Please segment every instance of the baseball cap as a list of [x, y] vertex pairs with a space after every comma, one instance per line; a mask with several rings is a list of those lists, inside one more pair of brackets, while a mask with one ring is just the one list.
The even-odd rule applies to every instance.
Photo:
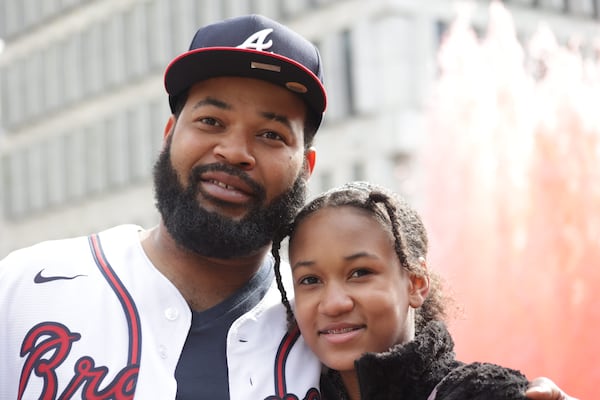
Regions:
[[307, 105], [319, 125], [326, 107], [326, 94], [323, 84], [322, 62], [317, 48], [309, 41], [289, 28], [264, 16], [254, 14], [226, 19], [200, 28], [195, 35], [187, 52], [183, 53], [172, 60], [165, 71], [164, 80], [166, 90], [169, 95], [169, 105], [173, 111], [179, 95], [196, 82], [215, 77], [226, 76], [234, 76], [261, 79], [286, 88], [301, 97]]

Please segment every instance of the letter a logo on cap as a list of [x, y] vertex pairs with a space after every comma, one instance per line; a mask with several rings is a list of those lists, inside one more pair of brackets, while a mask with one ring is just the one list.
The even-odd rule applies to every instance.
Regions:
[[268, 36], [273, 30], [273, 28], [268, 28], [257, 32], [248, 37], [244, 42], [236, 47], [241, 48], [255, 49], [259, 51], [263, 51], [269, 49], [273, 44], [272, 40], [266, 41]]

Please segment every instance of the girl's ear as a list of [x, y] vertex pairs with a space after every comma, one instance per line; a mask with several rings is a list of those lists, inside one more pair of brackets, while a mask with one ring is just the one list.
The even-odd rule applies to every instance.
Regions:
[[430, 281], [429, 276], [427, 272], [427, 266], [426, 262], [424, 258], [420, 257], [419, 259], [422, 269], [422, 273], [418, 275], [411, 272], [409, 279], [410, 279], [409, 296], [409, 303], [412, 308], [417, 308], [421, 307], [428, 295], [430, 288]]

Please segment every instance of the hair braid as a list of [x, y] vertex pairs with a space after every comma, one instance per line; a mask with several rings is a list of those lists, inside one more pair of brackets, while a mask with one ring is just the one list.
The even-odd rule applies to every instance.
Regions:
[[397, 210], [395, 206], [391, 204], [389, 196], [379, 192], [371, 192], [367, 200], [367, 204], [374, 208], [376, 203], [381, 203], [384, 207], [387, 213], [389, 219], [394, 240], [395, 251], [403, 267], [412, 270], [407, 258], [407, 251], [405, 241], [402, 234], [399, 229], [397, 214]]
[[288, 326], [290, 328], [296, 324], [295, 317], [284, 286], [281, 274], [281, 258], [280, 253], [281, 243], [288, 234], [289, 230], [289, 227], [285, 227], [276, 237], [273, 242], [271, 252], [274, 259], [274, 269], [277, 286], [281, 296], [281, 300], [286, 310], [286, 314]]

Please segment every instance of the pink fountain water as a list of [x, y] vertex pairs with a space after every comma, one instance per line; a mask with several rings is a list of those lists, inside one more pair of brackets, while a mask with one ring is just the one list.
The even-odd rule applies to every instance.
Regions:
[[600, 215], [600, 62], [597, 53], [585, 57], [578, 44], [560, 45], [548, 29], [541, 28], [525, 48], [518, 42], [511, 15], [499, 2], [491, 2], [488, 30], [482, 39], [475, 35], [466, 16], [459, 16], [447, 34], [439, 53], [440, 74], [430, 108], [430, 128], [423, 156], [426, 179], [424, 214], [431, 238], [430, 265], [446, 276], [452, 294], [463, 311], [449, 323], [457, 343], [457, 354], [461, 359], [492, 361], [520, 369], [530, 377], [549, 376], [572, 395], [585, 399], [597, 398], [597, 382], [600, 378]]

